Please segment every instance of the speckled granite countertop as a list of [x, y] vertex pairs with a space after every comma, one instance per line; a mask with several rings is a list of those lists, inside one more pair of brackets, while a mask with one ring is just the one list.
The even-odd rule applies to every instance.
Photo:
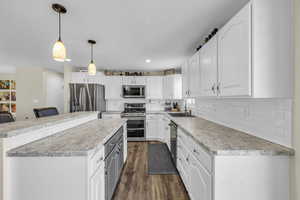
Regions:
[[107, 112], [102, 112], [102, 114], [120, 114], [124, 111], [105, 111]]
[[195, 141], [201, 145], [210, 153], [214, 155], [294, 155], [294, 150], [277, 144], [272, 143], [268, 141], [245, 133], [231, 128], [226, 127], [204, 119], [198, 118], [172, 117], [168, 115], [170, 119], [191, 136]]
[[101, 148], [99, 147], [106, 143], [117, 131], [126, 121], [125, 119], [98, 119], [83, 124], [73, 128], [69, 129], [48, 137], [33, 142], [11, 150], [7, 152], [7, 156], [14, 157], [60, 157], [83, 156], [87, 156], [90, 150]]
[[4, 138], [11, 137], [26, 133], [30, 131], [32, 131], [47, 127], [66, 122], [76, 119], [79, 119], [85, 117], [91, 116], [99, 113], [97, 112], [75, 112], [77, 113], [72, 113], [62, 114], [55, 116], [41, 118], [37, 119], [20, 121], [13, 122], [1, 124], [0, 127], [0, 138]]

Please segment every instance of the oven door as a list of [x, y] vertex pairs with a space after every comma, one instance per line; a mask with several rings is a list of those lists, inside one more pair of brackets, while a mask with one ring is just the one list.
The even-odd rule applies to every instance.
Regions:
[[129, 141], [144, 140], [145, 140], [145, 117], [130, 117], [126, 116], [127, 120], [128, 118], [127, 125], [127, 138]]
[[145, 86], [137, 86], [123, 85], [122, 89], [123, 91], [123, 98], [145, 98]]

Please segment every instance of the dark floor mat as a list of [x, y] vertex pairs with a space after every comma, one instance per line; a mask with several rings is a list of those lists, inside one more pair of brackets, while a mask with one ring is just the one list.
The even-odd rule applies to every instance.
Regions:
[[166, 144], [148, 144], [148, 174], [154, 175], [157, 174], [178, 174], [177, 170], [172, 161], [172, 158], [170, 153]]

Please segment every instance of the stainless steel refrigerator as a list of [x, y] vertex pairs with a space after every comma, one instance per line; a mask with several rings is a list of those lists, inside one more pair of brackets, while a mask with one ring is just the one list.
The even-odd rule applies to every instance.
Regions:
[[70, 84], [70, 112], [89, 111], [94, 111], [105, 112], [106, 110], [105, 93], [105, 89], [104, 85], [96, 84]]

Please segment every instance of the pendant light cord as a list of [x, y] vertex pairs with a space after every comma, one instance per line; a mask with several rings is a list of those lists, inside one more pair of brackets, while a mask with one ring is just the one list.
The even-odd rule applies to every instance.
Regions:
[[59, 11], [59, 41], [61, 41], [61, 14]]
[[95, 62], [93, 60], [93, 44], [91, 44], [91, 63]]

